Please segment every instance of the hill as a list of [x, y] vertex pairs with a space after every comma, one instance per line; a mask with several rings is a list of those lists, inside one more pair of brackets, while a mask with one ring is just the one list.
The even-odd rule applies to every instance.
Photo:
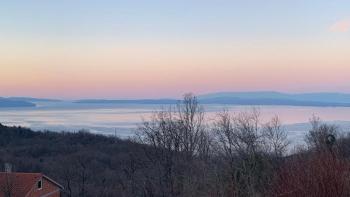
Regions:
[[5, 98], [1, 98], [0, 96], [0, 108], [4, 108], [21, 107], [33, 107], [37, 106], [33, 103], [26, 101], [20, 100], [16, 100]]
[[7, 98], [12, 100], [19, 101], [34, 102], [59, 102], [62, 100], [57, 99], [53, 99], [41, 98], [25, 97], [9, 97]]
[[[196, 194], [192, 196], [218, 196], [222, 193], [232, 196], [237, 189], [244, 190], [249, 183], [242, 181], [249, 175], [243, 174], [232, 177], [232, 173], [240, 172], [241, 164], [250, 172], [250, 177], [261, 181], [256, 184], [254, 194], [261, 196], [274, 196], [270, 194], [299, 191], [304, 192], [305, 196], [313, 196], [316, 191], [333, 196], [334, 192], [349, 194], [349, 162], [348, 164], [350, 138], [337, 139], [341, 154], [335, 149], [331, 155], [328, 149], [321, 148], [317, 151], [310, 150], [306, 151], [301, 150], [294, 155], [286, 157], [275, 156], [262, 152], [254, 152], [254, 158], [247, 161], [255, 163], [252, 167], [243, 165], [246, 157], [233, 154], [233, 166], [227, 165], [227, 161], [231, 161], [222, 154], [211, 154], [206, 157], [191, 157], [181, 152], [170, 151], [160, 148], [154, 148], [127, 140], [122, 140], [117, 138], [93, 134], [83, 131], [77, 133], [35, 132], [29, 129], [20, 127], [8, 127], [0, 124], [0, 166], [10, 162], [16, 172], [42, 172], [57, 181], [65, 187], [63, 196], [107, 197], [122, 196], [172, 196], [173, 189], [172, 185], [177, 185], [178, 196], [188, 196], [187, 192]], [[309, 185], [300, 184], [300, 180], [306, 180]], [[318, 186], [327, 185], [325, 189]], [[171, 184], [165, 184], [171, 179]], [[235, 191], [231, 190], [233, 183]], [[294, 193], [290, 196], [300, 196]], [[334, 195], [338, 196], [349, 196], [347, 195]], [[220, 151], [214, 149], [210, 151]]]
[[[219, 104], [242, 105], [276, 105], [299, 106], [306, 106], [329, 107], [350, 107], [350, 94], [334, 93], [313, 93], [293, 94], [289, 94], [277, 92], [267, 91], [260, 92], [230, 92], [212, 93], [198, 96], [198, 99], [201, 104]], [[158, 105], [171, 104], [176, 104], [180, 100], [174, 99], [147, 99], [115, 100], [93, 99], [87, 99], [83, 100], [79, 100], [73, 102], [75, 103], [80, 104], [154, 104]]]
[[202, 95], [198, 97], [201, 103], [231, 104], [248, 105], [280, 105], [303, 106], [322, 106], [329, 107], [327, 106], [342, 107], [350, 107], [350, 94], [334, 93], [312, 93], [294, 94], [290, 94], [277, 92], [265, 91], [261, 92], [229, 92], [213, 93]]
[[134, 99], [126, 100], [115, 100], [97, 99], [83, 99], [85, 100], [80, 100], [74, 101], [74, 103], [83, 104], [175, 104], [179, 101], [175, 99], [138, 99], [132, 100]]
[[35, 132], [29, 129], [20, 127], [8, 127], [0, 124], [0, 164], [2, 167], [5, 162], [11, 163], [15, 171], [22, 172], [42, 172], [56, 180], [66, 188], [67, 192], [67, 196], [79, 196], [83, 186], [85, 191], [83, 196], [114, 196], [115, 193], [120, 193], [121, 189], [120, 183], [124, 177], [123, 170], [130, 159], [130, 151], [142, 162], [143, 155], [138, 153], [141, 151], [141, 145], [136, 144], [129, 141], [107, 136], [97, 135], [82, 131], [75, 133], [58, 133], [46, 131], [42, 132]]

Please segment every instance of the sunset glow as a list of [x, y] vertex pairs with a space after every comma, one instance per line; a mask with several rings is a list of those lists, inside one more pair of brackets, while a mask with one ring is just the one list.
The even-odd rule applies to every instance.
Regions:
[[323, 91], [350, 92], [350, 42], [349, 21], [350, 13], [344, 4], [350, 7], [350, 3], [343, 1], [342, 6], [338, 6], [336, 1], [323, 1], [315, 8], [311, 2], [297, 1], [289, 1], [283, 4], [278, 1], [249, 1], [252, 3], [211, 3], [207, 1], [178, 1], [174, 2], [154, 1], [137, 5], [125, 2], [111, 3], [107, 7], [102, 3], [62, 1], [50, 4], [43, 2], [20, 3], [15, 1], [10, 1], [0, 6], [0, 69], [0, 90], [2, 96], [24, 96], [62, 98], [138, 98], [177, 97], [186, 92], [202, 93], [222, 91], [240, 91], [273, 90], [287, 92]]

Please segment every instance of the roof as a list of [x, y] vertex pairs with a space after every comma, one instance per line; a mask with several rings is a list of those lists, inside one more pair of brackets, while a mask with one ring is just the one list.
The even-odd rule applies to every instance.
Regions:
[[12, 195], [17, 196], [25, 196], [36, 184], [39, 179], [44, 178], [46, 179], [58, 187], [62, 189], [64, 188], [59, 184], [41, 173], [12, 173], [0, 172], [0, 190], [4, 189], [4, 185], [6, 187], [7, 183], [10, 183], [7, 185], [11, 185], [12, 189], [11, 190], [15, 193]]

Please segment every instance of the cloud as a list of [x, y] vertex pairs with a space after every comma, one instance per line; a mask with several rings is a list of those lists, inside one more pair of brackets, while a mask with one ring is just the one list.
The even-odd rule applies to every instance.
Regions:
[[338, 21], [335, 23], [330, 27], [330, 31], [335, 32], [346, 32], [350, 31], [350, 20], [341, 20], [339, 21]]

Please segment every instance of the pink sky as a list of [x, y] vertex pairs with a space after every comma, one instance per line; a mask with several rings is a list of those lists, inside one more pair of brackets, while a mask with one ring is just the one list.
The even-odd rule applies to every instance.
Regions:
[[67, 48], [68, 43], [54, 43], [49, 47], [44, 45], [40, 46], [28, 43], [15, 53], [11, 51], [2, 51], [7, 57], [1, 59], [2, 70], [0, 74], [1, 80], [0, 88], [3, 96], [27, 96], [65, 98], [100, 98], [177, 97], [186, 92], [202, 93], [220, 91], [239, 91], [274, 90], [288, 92], [323, 91], [335, 91], [350, 92], [349, 80], [350, 66], [350, 58], [345, 51], [350, 51], [350, 47], [328, 42], [265, 42], [257, 41], [249, 43], [226, 43], [218, 41], [214, 43], [143, 43], [136, 46], [132, 43], [117, 44], [113, 43], [105, 43], [100, 45], [86, 44], [82, 46], [78, 43]]
[[87, 2], [81, 3], [68, 1], [58, 2], [17, 3], [10, 1], [0, 7], [0, 96], [26, 96], [76, 99], [74, 98], [134, 98], [179, 97], [188, 91], [198, 94], [222, 91], [252, 91], [313, 92], [326, 91], [350, 93], [350, 16], [348, 2], [329, 1], [323, 0], [317, 3], [302, 1], [255, 1], [230, 1], [218, 3], [204, 1], [199, 4], [194, 1], [181, 2], [143, 3], [138, 4], [111, 2], [104, 4]]

